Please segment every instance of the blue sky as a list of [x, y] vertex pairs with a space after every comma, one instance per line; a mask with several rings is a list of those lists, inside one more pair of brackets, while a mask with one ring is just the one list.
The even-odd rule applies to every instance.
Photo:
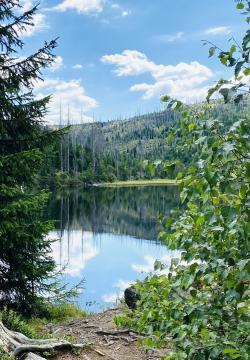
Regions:
[[[161, 109], [160, 96], [167, 93], [184, 101], [197, 101], [204, 97], [207, 87], [220, 77], [226, 76], [225, 70], [216, 59], [208, 59], [207, 48], [202, 46], [201, 39], [207, 39], [221, 46], [228, 46], [227, 40], [233, 35], [240, 39], [246, 27], [242, 17], [236, 9], [234, 0], [211, 0], [207, 1], [189, 0], [47, 0], [41, 0], [40, 9], [34, 20], [35, 26], [23, 35], [26, 43], [25, 56], [41, 45], [43, 41], [59, 37], [59, 45], [56, 51], [57, 59], [55, 65], [44, 73], [45, 82], [36, 84], [36, 91], [39, 96], [54, 94], [47, 120], [58, 124], [60, 102], [63, 110], [63, 121], [66, 122], [68, 106], [72, 122], [99, 120], [106, 121]], [[21, 0], [26, 10], [37, 2], [31, 0]]]

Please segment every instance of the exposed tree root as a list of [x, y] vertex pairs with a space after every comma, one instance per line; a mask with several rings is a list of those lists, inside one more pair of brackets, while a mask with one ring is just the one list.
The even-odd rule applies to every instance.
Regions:
[[120, 329], [122, 330], [113, 331], [99, 330], [95, 331], [96, 334], [101, 335], [105, 335], [118, 336], [124, 334], [133, 334], [135, 336], [142, 336], [146, 335], [143, 333], [139, 333], [136, 331], [132, 329]]
[[46, 351], [58, 350], [71, 349], [80, 349], [85, 346], [81, 344], [75, 344], [73, 345], [69, 342], [65, 340], [49, 339], [31, 339], [18, 332], [8, 330], [0, 320], [0, 347], [6, 352], [10, 355], [18, 358], [23, 355], [22, 359], [29, 360], [45, 360], [45, 358], [35, 354], [38, 353], [42, 353]]

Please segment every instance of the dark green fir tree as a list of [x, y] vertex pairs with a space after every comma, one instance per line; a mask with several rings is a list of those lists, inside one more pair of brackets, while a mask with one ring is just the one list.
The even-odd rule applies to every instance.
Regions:
[[40, 81], [42, 75], [41, 71], [53, 63], [54, 59], [53, 51], [56, 46], [56, 41], [47, 42], [34, 54], [26, 58], [18, 56], [24, 45], [22, 35], [32, 23], [33, 17], [37, 10], [36, 6], [28, 11], [24, 12], [19, 0], [0, 0], [0, 7], [0, 306], [6, 305], [14, 308], [22, 312], [30, 313], [35, 309], [35, 305], [41, 296], [48, 293], [52, 285], [48, 283], [48, 278], [54, 273], [55, 264], [51, 255], [51, 244], [47, 237], [53, 223], [40, 220], [48, 197], [47, 192], [37, 192], [32, 190], [34, 181], [43, 161], [44, 148], [57, 136], [45, 129], [43, 120], [50, 97], [37, 100], [33, 92], [36, 81]]

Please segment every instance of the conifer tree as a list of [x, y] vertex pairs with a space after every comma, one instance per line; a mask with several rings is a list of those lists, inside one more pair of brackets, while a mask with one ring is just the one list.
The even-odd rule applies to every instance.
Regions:
[[48, 285], [48, 277], [54, 272], [55, 264], [51, 256], [50, 241], [45, 238], [52, 226], [51, 222], [45, 222], [40, 219], [48, 196], [46, 192], [36, 192], [32, 190], [35, 177], [43, 161], [43, 151], [47, 144], [51, 143], [55, 135], [44, 128], [43, 118], [50, 98], [36, 99], [34, 92], [35, 81], [42, 80], [42, 70], [53, 63], [54, 59], [53, 51], [57, 44], [55, 40], [44, 44], [36, 53], [25, 58], [20, 58], [19, 53], [24, 47], [22, 35], [28, 27], [33, 25], [32, 20], [37, 10], [37, 5], [28, 11], [24, 12], [19, 0], [0, 0], [0, 250], [0, 306], [8, 305], [29, 313], [40, 296], [50, 290], [52, 285]]

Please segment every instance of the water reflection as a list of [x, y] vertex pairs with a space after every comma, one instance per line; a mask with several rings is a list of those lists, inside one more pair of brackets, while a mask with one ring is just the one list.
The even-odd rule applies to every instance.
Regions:
[[57, 229], [63, 231], [67, 229], [72, 230], [82, 229], [96, 233], [108, 233], [129, 235], [141, 239], [147, 239], [151, 240], [155, 239], [160, 227], [157, 219], [160, 214], [166, 214], [178, 205], [178, 191], [176, 187], [159, 187], [123, 188], [89, 188], [85, 190], [71, 192], [59, 194], [53, 194], [48, 210], [49, 218], [58, 220], [57, 225]]
[[[162, 244], [155, 240], [160, 227], [157, 219], [160, 214], [167, 214], [178, 205], [178, 193], [176, 187], [148, 187], [146, 188], [130, 188], [110, 189], [92, 188], [79, 191], [57, 194], [53, 194], [48, 209], [49, 219], [56, 219], [56, 231], [51, 233], [51, 237], [60, 239], [52, 245], [56, 262], [60, 268], [65, 267], [64, 275], [68, 283], [72, 286], [84, 276], [86, 283], [84, 293], [79, 297], [79, 302], [83, 308], [87, 302], [96, 302], [102, 306], [112, 304], [117, 297], [121, 295], [125, 288], [135, 280], [145, 276], [144, 272], [152, 271], [156, 258], [168, 264], [171, 258], [178, 256], [178, 252], [171, 252]], [[99, 308], [96, 304], [91, 310], [98, 310]]]

